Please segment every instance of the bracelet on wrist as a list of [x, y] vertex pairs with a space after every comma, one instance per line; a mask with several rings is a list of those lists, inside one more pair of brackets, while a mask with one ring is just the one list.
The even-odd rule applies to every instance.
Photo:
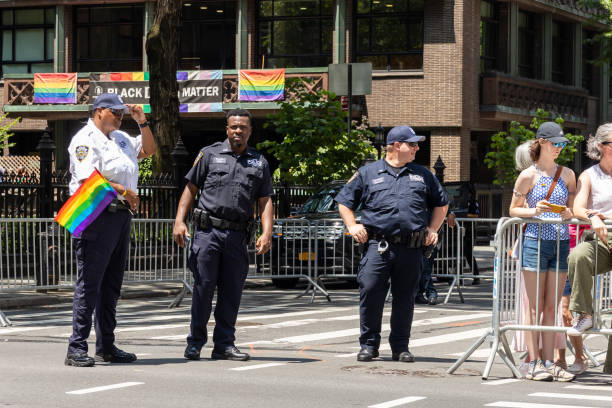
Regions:
[[124, 186], [123, 185], [124, 191], [121, 195], [122, 196], [124, 196], [124, 198], [127, 194], [127, 188]]

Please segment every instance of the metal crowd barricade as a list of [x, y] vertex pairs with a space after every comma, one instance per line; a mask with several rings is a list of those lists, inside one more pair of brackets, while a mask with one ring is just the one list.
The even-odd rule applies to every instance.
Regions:
[[344, 225], [342, 219], [339, 218], [335, 219], [324, 219], [313, 222], [316, 245], [316, 256], [317, 261], [314, 265], [314, 275], [319, 283], [321, 278], [327, 277], [349, 279], [356, 279], [361, 255], [358, 242], [356, 243]]
[[[18, 219], [0, 218], [0, 292], [27, 290], [48, 290], [74, 287], [77, 277], [77, 264], [73, 243], [69, 233], [50, 218], [24, 218]], [[130, 252], [123, 282], [181, 282], [186, 286], [186, 251], [175, 244], [172, 239], [173, 219], [132, 219]], [[10, 325], [10, 321], [0, 310], [0, 326]]]
[[[514, 377], [521, 378], [521, 374], [516, 367], [510, 346], [505, 334], [510, 331], [566, 332], [567, 328], [559, 318], [558, 308], [562, 293], [555, 292], [555, 320], [554, 325], [548, 326], [538, 324], [528, 325], [523, 322], [521, 317], [523, 304], [521, 294], [521, 264], [523, 233], [522, 225], [526, 223], [537, 224], [540, 232], [543, 224], [560, 224], [551, 220], [511, 218], [503, 218], [499, 220], [495, 237], [495, 255], [493, 275], [493, 298], [491, 327], [446, 371], [451, 374], [477, 350], [487, 339], [493, 344], [483, 372], [482, 378], [486, 380], [490, 373], [494, 360], [497, 354], [510, 369]], [[594, 325], [586, 334], [595, 334], [612, 335], [612, 330], [604, 325], [602, 319], [602, 313], [609, 312], [612, 304], [612, 294], [611, 290], [612, 272], [607, 272], [594, 277], [593, 293]], [[543, 307], [538, 297], [535, 304], [536, 316], [540, 315]], [[563, 221], [563, 224], [590, 225], [586, 222], [575, 220]], [[540, 273], [536, 271], [537, 275], [536, 285], [539, 286]], [[557, 268], [556, 273], [557, 284], [559, 282], [559, 272]], [[538, 240], [538, 253], [541, 249], [541, 244]], [[557, 249], [559, 244], [559, 238], [557, 234]], [[609, 230], [612, 225], [607, 222]]]

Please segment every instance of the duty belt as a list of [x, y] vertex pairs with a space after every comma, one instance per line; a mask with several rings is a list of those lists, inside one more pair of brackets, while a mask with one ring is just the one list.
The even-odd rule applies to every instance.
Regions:
[[109, 204], [105, 209], [109, 212], [114, 213], [118, 211], [130, 211], [130, 209], [128, 205], [124, 202], [115, 197]]
[[425, 241], [427, 237], [428, 233], [426, 229], [418, 231], [413, 231], [406, 234], [402, 234], [394, 235], [389, 236], [378, 233], [371, 231], [368, 227], [368, 238], [379, 241], [387, 241], [385, 242], [401, 245], [405, 245], [409, 248], [421, 248], [425, 246]]
[[203, 229], [211, 228], [212, 227], [220, 229], [224, 229], [241, 231], [245, 231], [249, 225], [249, 222], [239, 222], [231, 221], [215, 217], [210, 215], [207, 211], [197, 208], [193, 210], [193, 221], [196, 226]]

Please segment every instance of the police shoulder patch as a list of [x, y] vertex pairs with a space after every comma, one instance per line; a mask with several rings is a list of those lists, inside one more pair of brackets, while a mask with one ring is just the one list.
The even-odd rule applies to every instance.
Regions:
[[359, 173], [357, 170], [348, 180], [346, 184], [348, 184], [355, 180], [359, 175]]
[[75, 150], [75, 154], [76, 158], [80, 161], [83, 161], [87, 155], [89, 151], [89, 146], [81, 145], [79, 146], [77, 146]]
[[198, 155], [194, 161], [193, 165], [191, 166], [193, 167], [197, 166], [196, 165], [203, 156], [203, 151], [201, 150]]

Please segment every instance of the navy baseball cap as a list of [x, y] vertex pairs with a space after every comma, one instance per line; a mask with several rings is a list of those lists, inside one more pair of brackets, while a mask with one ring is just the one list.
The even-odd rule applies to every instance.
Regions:
[[389, 131], [386, 138], [386, 144], [389, 145], [393, 144], [395, 142], [419, 142], [425, 140], [425, 136], [417, 135], [414, 131], [410, 126], [396, 126]]
[[549, 141], [553, 143], [566, 142], [570, 141], [565, 137], [562, 129], [557, 123], [553, 122], [543, 122], [539, 127], [536, 134], [536, 139], [541, 138]]
[[100, 108], [109, 108], [117, 110], [123, 109], [124, 113], [129, 113], [129, 109], [125, 105], [122, 100], [120, 96], [114, 93], [103, 93], [96, 98], [93, 104], [93, 110]]

